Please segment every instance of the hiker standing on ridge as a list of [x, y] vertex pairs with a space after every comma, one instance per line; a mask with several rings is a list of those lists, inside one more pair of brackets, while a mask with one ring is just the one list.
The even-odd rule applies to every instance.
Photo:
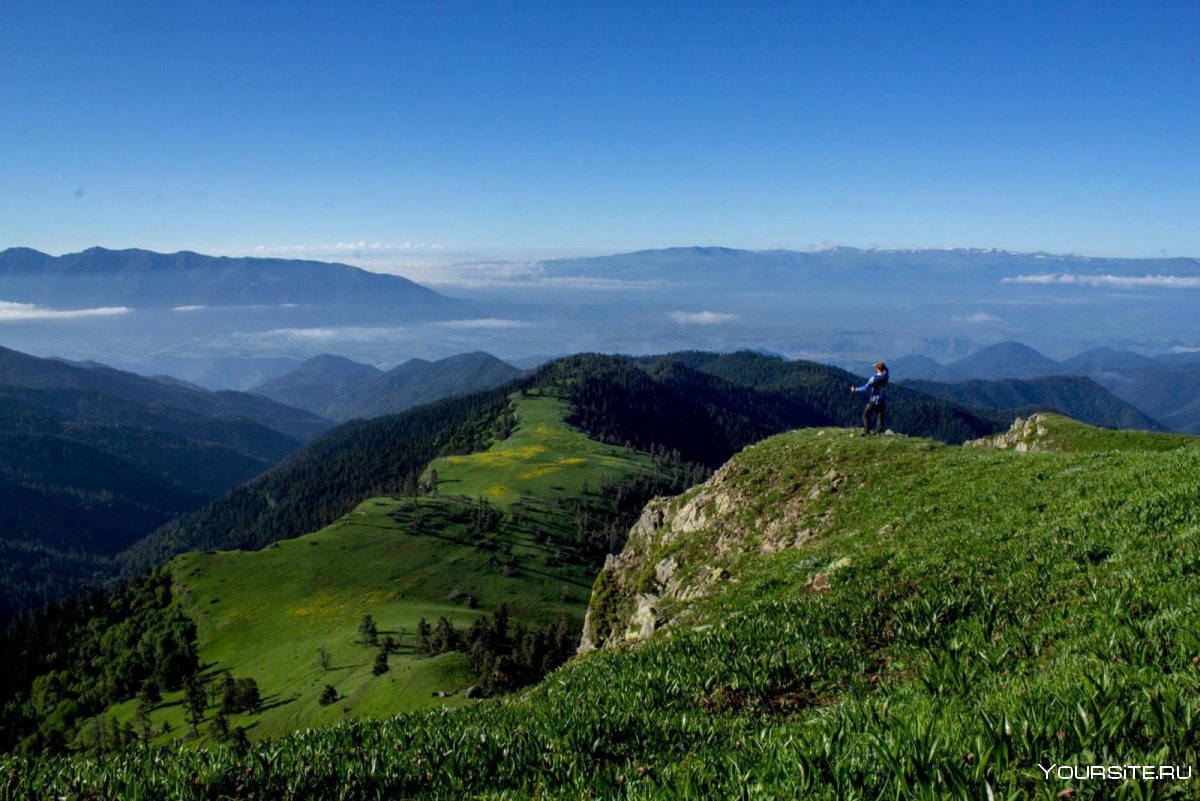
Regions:
[[889, 374], [885, 363], [877, 361], [874, 365], [876, 372], [866, 383], [859, 387], [851, 387], [851, 393], [868, 395], [868, 403], [863, 413], [863, 434], [867, 437], [870, 433], [870, 420], [873, 415], [877, 416], [875, 434], [881, 434], [883, 429], [886, 404], [886, 389], [889, 379]]

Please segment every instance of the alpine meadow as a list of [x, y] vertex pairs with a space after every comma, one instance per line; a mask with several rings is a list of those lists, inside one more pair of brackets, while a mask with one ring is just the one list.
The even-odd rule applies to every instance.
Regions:
[[0, 4], [0, 240], [0, 801], [642, 801], [1200, 800], [1200, 198], [1198, 4], [1169, 0], [1132, 4], [890, 3], [556, 2], [96, 4]]

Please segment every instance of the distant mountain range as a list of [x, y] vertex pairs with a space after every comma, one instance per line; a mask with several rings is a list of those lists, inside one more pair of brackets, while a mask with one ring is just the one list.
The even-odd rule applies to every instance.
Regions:
[[95, 584], [111, 572], [110, 558], [168, 520], [198, 507], [271, 467], [307, 440], [327, 430], [331, 424], [315, 415], [254, 395], [235, 392], [212, 393], [177, 381], [164, 382], [98, 365], [82, 365], [35, 357], [0, 347], [0, 622], [20, 610]]
[[905, 381], [902, 385], [920, 392], [965, 406], [1014, 411], [1024, 416], [1041, 411], [1055, 411], [1080, 421], [1107, 428], [1163, 431], [1164, 427], [1128, 403], [1119, 399], [1089, 377], [1076, 375], [1021, 379], [1006, 379], [994, 381], [973, 380], [951, 383], [920, 380]]
[[314, 414], [278, 403], [254, 394], [232, 391], [211, 392], [176, 382], [165, 382], [100, 365], [86, 367], [55, 359], [43, 359], [0, 347], [0, 386], [33, 389], [64, 389], [93, 390], [144, 406], [167, 406], [205, 416], [220, 418], [240, 418], [260, 423], [299, 439], [309, 439], [330, 428], [329, 422]]
[[799, 281], [848, 281], [855, 285], [872, 281], [881, 287], [915, 279], [944, 284], [977, 281], [983, 277], [1073, 272], [1100, 273], [1117, 276], [1200, 271], [1200, 258], [1123, 259], [1041, 253], [1023, 253], [991, 248], [919, 249], [868, 249], [840, 246], [811, 251], [799, 251], [782, 249], [757, 251], [722, 247], [694, 246], [647, 250], [603, 256], [555, 259], [536, 262], [543, 276], [583, 278], [600, 276], [629, 281], [654, 281], [672, 284], [702, 282], [764, 290], [770, 286], [791, 287]]
[[659, 353], [686, 350], [766, 350], [801, 358], [839, 362], [919, 352], [945, 363], [964, 357], [984, 343], [1013, 338], [1047, 352], [1103, 346], [1140, 353], [1197, 347], [1189, 288], [1200, 284], [1200, 262], [1191, 258], [1115, 259], [981, 249], [874, 250], [839, 247], [813, 251], [753, 251], [714, 247], [683, 247], [583, 258], [469, 264], [447, 268], [453, 298], [396, 276], [371, 273], [344, 264], [94, 248], [58, 258], [20, 247], [0, 253], [0, 317], [6, 345], [28, 352], [102, 361], [149, 374], [166, 374], [211, 388], [245, 389], [271, 381], [314, 355], [333, 352], [373, 365], [481, 350], [528, 368], [536, 355], [581, 352]]
[[402, 277], [370, 272], [344, 264], [265, 258], [214, 257], [187, 251], [165, 254], [140, 249], [112, 250], [96, 247], [80, 252], [56, 257], [28, 248], [11, 248], [0, 252], [0, 298], [6, 301], [40, 304], [60, 308], [125, 307], [166, 309], [197, 306], [294, 305], [393, 307], [424, 318], [455, 312], [465, 305]]
[[[1127, 411], [1095, 395], [1095, 390], [1077, 382], [1060, 382], [1056, 394], [1054, 382], [1013, 383], [1010, 379], [1036, 379], [1051, 376], [1086, 376], [1121, 401], [1135, 408], [1145, 417], [1181, 433], [1200, 433], [1200, 359], [1189, 352], [1152, 358], [1137, 353], [1106, 348], [1094, 348], [1059, 362], [1019, 342], [1005, 342], [983, 348], [961, 359], [943, 365], [924, 356], [905, 356], [889, 363], [895, 381], [908, 383], [928, 393], [966, 403], [983, 403], [987, 399], [1025, 397], [1031, 404], [1049, 406], [1086, 422], [1119, 427], [1153, 428], [1144, 422], [1138, 424]], [[946, 382], [972, 381], [968, 386], [933, 387], [925, 381]], [[1001, 381], [1001, 386], [984, 386], [972, 380]], [[1058, 407], [1056, 403], [1071, 406], [1074, 411]]]
[[420, 359], [413, 359], [385, 372], [340, 356], [321, 355], [307, 361], [294, 371], [252, 389], [254, 393], [313, 412], [331, 420], [343, 421], [355, 418], [370, 418], [400, 412], [412, 407], [444, 398], [490, 388], [516, 378], [522, 371], [487, 353], [476, 352], [463, 354], [432, 362]]

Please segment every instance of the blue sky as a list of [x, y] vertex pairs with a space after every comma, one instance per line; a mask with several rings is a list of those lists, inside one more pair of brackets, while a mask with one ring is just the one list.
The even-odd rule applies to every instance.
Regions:
[[409, 3], [53, 3], [0, 1], [0, 247], [23, 244], [58, 254], [92, 245], [214, 252], [320, 253], [341, 242], [383, 243], [388, 253], [470, 254], [601, 252], [687, 244], [807, 248], [830, 242], [860, 246], [984, 246], [1104, 255], [1200, 255], [1200, 2], [860, 3], [431, 2]]

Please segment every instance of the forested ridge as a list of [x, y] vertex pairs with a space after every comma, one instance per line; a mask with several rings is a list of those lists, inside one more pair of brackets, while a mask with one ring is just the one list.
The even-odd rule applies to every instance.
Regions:
[[136, 572], [186, 550], [260, 548], [272, 542], [314, 530], [328, 523], [368, 496], [399, 493], [437, 455], [473, 452], [487, 444], [507, 403], [507, 389], [501, 388], [468, 396], [448, 399], [393, 416], [344, 424], [283, 461], [280, 465], [201, 509], [172, 522], [131, 548], [123, 557], [130, 570]]
[[1038, 411], [1054, 411], [1093, 425], [1124, 429], [1166, 430], [1163, 426], [1128, 403], [1118, 398], [1091, 378], [1072, 375], [1056, 376], [1025, 379], [971, 380], [949, 383], [922, 380], [906, 381], [906, 386], [930, 396], [944, 399], [958, 404], [989, 409], [1013, 409], [1025, 416]]
[[[729, 355], [689, 353], [639, 359], [599, 354], [583, 354], [552, 361], [531, 374], [494, 389], [448, 399], [383, 418], [346, 423], [313, 442], [274, 469], [199, 510], [170, 523], [130, 549], [125, 559], [133, 572], [161, 562], [183, 550], [259, 547], [324, 526], [368, 496], [399, 493], [435, 456], [479, 451], [497, 434], [510, 392], [556, 385], [576, 409], [570, 421], [601, 441], [675, 453], [681, 460], [716, 467], [740, 449], [771, 434], [796, 427], [855, 424], [863, 404], [847, 390], [854, 376], [835, 368], [747, 353]], [[888, 423], [901, 432], [957, 442], [1002, 430], [1010, 419], [999, 413], [989, 419], [902, 388], [895, 388], [894, 415]]]
[[[855, 419], [862, 402], [847, 391], [854, 376], [835, 369], [750, 354], [689, 353], [641, 359], [587, 353], [558, 360], [505, 386], [412, 409], [398, 415], [344, 424], [284, 460], [280, 465], [198, 510], [174, 520], [124, 553], [120, 559], [129, 575], [139, 575], [185, 550], [255, 549], [323, 527], [369, 496], [417, 494], [424, 470], [435, 457], [479, 452], [511, 431], [510, 395], [549, 388], [572, 405], [569, 421], [594, 438], [654, 454], [655, 478], [633, 477], [574, 498], [575, 550], [598, 567], [606, 554], [618, 551], [642, 506], [655, 494], [679, 492], [746, 446], [782, 430]], [[4, 635], [15, 642], [28, 640], [36, 650], [9, 650], [16, 668], [3, 684], [7, 748], [25, 740], [27, 749], [64, 748], [71, 723], [133, 693], [132, 677], [179, 684], [179, 672], [145, 656], [146, 644], [112, 635], [107, 641], [87, 634], [105, 629], [159, 631], [157, 614], [176, 621], [167, 635], [178, 640], [188, 623], [170, 611], [169, 587], [163, 594], [161, 574], [150, 572], [106, 598], [99, 595], [52, 608], [44, 614], [25, 617]], [[562, 636], [522, 634], [515, 639], [470, 637], [437, 647], [468, 651], [487, 693], [523, 686], [563, 658]], [[911, 392], [899, 391], [895, 426], [905, 433], [930, 435], [952, 441], [1000, 430], [1001, 424]], [[143, 655], [125, 667], [120, 679], [96, 667], [82, 669], [79, 655], [123, 647]], [[73, 699], [57, 713], [35, 695], [47, 681], [57, 682], [55, 699]], [[494, 641], [489, 663], [479, 642]], [[50, 678], [64, 671], [74, 678]], [[61, 643], [79, 641], [66, 651]]]
[[[747, 351], [729, 354], [684, 352], [645, 359], [652, 372], [672, 363], [680, 363], [699, 371], [760, 392], [801, 399], [815, 411], [820, 419], [812, 425], [860, 426], [864, 399], [849, 392], [850, 385], [861, 385], [867, 378], [832, 366], [799, 360], [792, 361]], [[989, 434], [1007, 427], [1014, 416], [1006, 410], [966, 409], [950, 401], [939, 399], [894, 383], [888, 389], [887, 426], [908, 436], [925, 436], [954, 444]]]

